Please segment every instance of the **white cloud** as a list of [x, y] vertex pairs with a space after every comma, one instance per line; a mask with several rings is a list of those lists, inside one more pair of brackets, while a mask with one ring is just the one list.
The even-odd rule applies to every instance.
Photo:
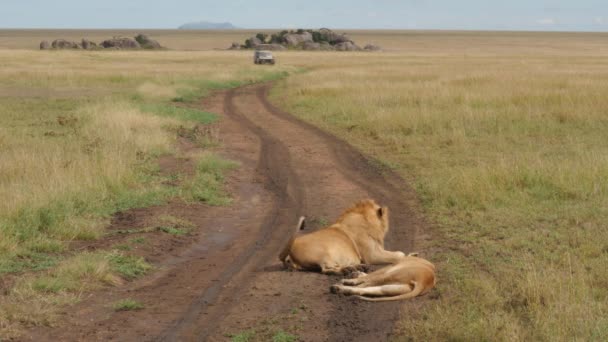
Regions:
[[595, 23], [598, 24], [602, 25], [603, 24], [608, 24], [608, 19], [607, 19], [603, 17], [596, 17], [594, 20]]
[[551, 18], [544, 18], [536, 21], [538, 24], [545, 25], [555, 25], [556, 23], [555, 19]]
[[367, 15], [368, 17], [373, 18], [377, 17], [379, 15], [377, 14], [379, 13], [375, 12], [371, 11], [373, 12], [368, 12]]

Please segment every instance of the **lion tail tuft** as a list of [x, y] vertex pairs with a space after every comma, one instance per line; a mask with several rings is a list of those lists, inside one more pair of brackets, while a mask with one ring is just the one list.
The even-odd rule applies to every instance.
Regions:
[[305, 217], [301, 216], [297, 225], [295, 231], [280, 254], [279, 255], [279, 260], [284, 263], [290, 252], [291, 247], [297, 235], [297, 233], [305, 227]]

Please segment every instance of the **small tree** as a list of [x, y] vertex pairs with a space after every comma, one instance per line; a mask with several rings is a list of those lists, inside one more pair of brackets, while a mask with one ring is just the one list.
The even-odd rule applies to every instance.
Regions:
[[328, 38], [327, 35], [322, 33], [318, 31], [313, 31], [312, 34], [313, 41], [319, 43], [324, 42], [328, 42]]
[[257, 37], [262, 43], [266, 43], [266, 39], [268, 38], [268, 34], [262, 33], [257, 33], [256, 35], [256, 39]]

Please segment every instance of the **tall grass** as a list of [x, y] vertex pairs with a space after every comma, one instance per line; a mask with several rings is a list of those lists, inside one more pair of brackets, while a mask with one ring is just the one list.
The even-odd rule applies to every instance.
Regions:
[[[426, 302], [421, 314], [408, 313], [402, 323], [402, 336], [421, 340], [606, 340], [608, 336], [608, 268], [608, 231], [605, 226], [608, 219], [608, 96], [608, 67], [603, 56], [491, 56], [482, 52], [478, 55], [419, 56], [390, 54], [358, 55], [347, 64], [343, 56], [328, 56], [308, 73], [293, 75], [274, 90], [275, 100], [294, 113], [343, 137], [393, 167], [413, 183], [429, 216], [436, 224], [431, 242], [418, 247], [439, 265], [439, 300]], [[293, 55], [293, 63], [301, 63], [301, 55]]]

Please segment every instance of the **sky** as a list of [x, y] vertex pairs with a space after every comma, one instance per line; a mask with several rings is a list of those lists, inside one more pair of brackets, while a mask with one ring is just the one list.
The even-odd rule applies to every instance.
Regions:
[[0, 0], [0, 28], [176, 28], [184, 23], [198, 21], [229, 22], [241, 28], [307, 28], [416, 29], [508, 30], [559, 31], [595, 31], [608, 32], [608, 0], [377, 0], [258, 0], [216, 1], [198, 0], [105, 0], [101, 1], [69, 0]]

